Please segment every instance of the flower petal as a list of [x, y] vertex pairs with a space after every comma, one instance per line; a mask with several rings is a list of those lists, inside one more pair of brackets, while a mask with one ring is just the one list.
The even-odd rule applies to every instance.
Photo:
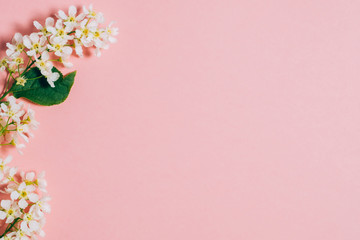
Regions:
[[33, 193], [32, 192], [29, 196], [29, 200], [34, 203], [38, 201], [39, 200], [39, 196], [37, 194]]
[[7, 156], [4, 160], [4, 164], [7, 164], [11, 162], [12, 160], [12, 156]]
[[3, 220], [5, 219], [7, 215], [4, 211], [0, 211], [0, 219]]
[[39, 42], [39, 35], [36, 33], [31, 33], [30, 36], [29, 36], [32, 42], [32, 43], [36, 43]]
[[31, 49], [32, 45], [30, 40], [28, 36], [24, 36], [23, 41], [24, 45], [29, 49]]
[[20, 195], [17, 191], [12, 191], [14, 192], [11, 192], [10, 196], [12, 200], [14, 200], [18, 199]]
[[77, 12], [77, 11], [76, 7], [72, 5], [72, 6], [69, 7], [69, 12], [68, 10], [69, 16], [75, 16]]
[[63, 12], [65, 11], [59, 10], [58, 13], [59, 17], [64, 20], [68, 18], [67, 17], [65, 13]]
[[63, 47], [63, 53], [65, 53], [67, 55], [71, 55], [72, 51], [72, 48], [68, 46], [64, 46], [66, 47]]
[[49, 60], [49, 53], [46, 51], [44, 51], [41, 55], [43, 61], [45, 61]]
[[25, 199], [21, 199], [18, 203], [18, 204], [21, 209], [25, 209], [28, 205], [27, 201]]
[[1, 207], [7, 210], [11, 208], [10, 207], [12, 202], [11, 200], [2, 200], [1, 203]]
[[40, 30], [44, 27], [37, 21], [33, 21], [33, 23], [36, 29], [37, 28], [39, 30]]
[[21, 43], [23, 41], [23, 37], [22, 34], [18, 33], [15, 33], [14, 38], [14, 39], [16, 42], [17, 43]]
[[40, 224], [37, 222], [33, 220], [29, 222], [29, 227], [31, 231], [36, 231], [40, 229]]
[[14, 217], [12, 216], [8, 216], [7, 220], [6, 218], [6, 223], [10, 223], [14, 221]]
[[26, 180], [31, 181], [33, 181], [35, 177], [35, 173], [33, 172], [30, 172], [26, 173]]
[[54, 24], [54, 19], [52, 17], [48, 17], [47, 19], [46, 17], [45, 26], [47, 27], [55, 25]]

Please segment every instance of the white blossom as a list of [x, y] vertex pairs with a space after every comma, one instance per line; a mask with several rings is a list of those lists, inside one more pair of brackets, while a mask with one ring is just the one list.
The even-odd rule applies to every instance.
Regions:
[[26, 232], [31, 232], [38, 231], [40, 227], [40, 225], [38, 221], [36, 221], [40, 218], [38, 216], [34, 215], [32, 211], [28, 211], [30, 212], [24, 214], [23, 216], [23, 220], [21, 223], [21, 229]]
[[32, 129], [37, 129], [39, 125], [39, 123], [40, 122], [36, 121], [35, 116], [35, 111], [29, 107], [28, 106], [26, 113], [24, 114], [22, 122], [25, 124], [30, 125], [28, 126]]
[[88, 19], [84, 19], [80, 24], [79, 28], [77, 30], [76, 28], [75, 34], [76, 38], [80, 40], [81, 44], [82, 44], [86, 47], [90, 47], [93, 46], [93, 35], [96, 30], [97, 30], [98, 25], [99, 24], [95, 21], [88, 22]]
[[[8, 194], [7, 198], [11, 200], [5, 199], [0, 202], [0, 220], [4, 220], [5, 224], [11, 227], [9, 230], [1, 240], [16, 239], [22, 240], [27, 239], [37, 239], [37, 236], [44, 236], [45, 234], [42, 229], [45, 223], [45, 215], [51, 211], [49, 203], [50, 197], [46, 195], [39, 196], [40, 186], [39, 181], [45, 181], [39, 179], [45, 176], [43, 173], [36, 175], [36, 173], [31, 171], [29, 172], [21, 172], [20, 175], [16, 174], [16, 168], [13, 167], [9, 169], [15, 169], [15, 173], [12, 172], [10, 177], [10, 171], [5, 171], [6, 179], [11, 179], [8, 181], [1, 180], [0, 184], [5, 185], [6, 190], [3, 194]], [[8, 169], [5, 165], [9, 163], [11, 158], [9, 157], [4, 160], [0, 160], [0, 169]]]
[[31, 33], [30, 36], [24, 36], [23, 40], [24, 42], [24, 44], [29, 51], [26, 52], [28, 56], [36, 56], [36, 54], [42, 53], [46, 48], [45, 44], [46, 40], [46, 37], [42, 36], [38, 36], [40, 35], [37, 33]]
[[55, 86], [54, 82], [58, 80], [60, 76], [61, 75], [57, 72], [52, 72], [48, 75], [45, 75], [45, 76], [47, 79], [47, 81], [52, 88], [56, 87]]
[[81, 20], [83, 20], [86, 15], [83, 13], [82, 13], [77, 16], [76, 17], [77, 11], [77, 10], [75, 6], [70, 6], [68, 11], [68, 15], [66, 15], [64, 11], [60, 10], [58, 11], [58, 15], [60, 19], [62, 19], [67, 31], [68, 32], [72, 31], [78, 24]]
[[50, 213], [51, 209], [50, 204], [48, 203], [51, 199], [50, 197], [46, 196], [43, 197], [33, 205], [31, 206], [30, 211], [39, 218], [43, 217], [45, 213]]
[[34, 203], [39, 200], [39, 196], [35, 193], [34, 192], [36, 189], [37, 188], [33, 185], [26, 185], [25, 181], [24, 183], [23, 181], [18, 187], [17, 189], [11, 192], [10, 196], [12, 200], [16, 200], [19, 199], [19, 207], [22, 209], [26, 208], [28, 205], [27, 199], [28, 200]]
[[20, 209], [16, 202], [9, 200], [1, 200], [1, 204], [2, 209], [0, 212], [0, 219], [2, 220], [6, 219], [6, 223], [11, 223], [13, 222], [15, 218], [19, 217], [21, 214]]
[[2, 111], [0, 112], [0, 116], [3, 117], [7, 117], [11, 118], [16, 122], [20, 122], [20, 117], [22, 117], [26, 111], [22, 110], [23, 103], [21, 103], [17, 104], [15, 98], [12, 96], [11, 95], [8, 99], [8, 104], [2, 103], [0, 105]]
[[30, 130], [28, 125], [27, 124], [23, 124], [19, 123], [18, 125], [17, 123], [16, 130], [17, 134], [21, 137], [27, 142], [29, 142], [29, 137], [25, 134], [29, 134], [29, 130]]
[[89, 19], [95, 19], [98, 23], [102, 23], [104, 22], [104, 18], [103, 13], [99, 12], [97, 12], [93, 9], [93, 5], [91, 4], [90, 3], [89, 8], [86, 8], [86, 6], [83, 6], [83, 11]]
[[41, 55], [41, 57], [39, 58], [35, 58], [36, 60], [35, 64], [44, 76], [50, 75], [52, 71], [53, 65], [51, 61], [49, 61], [50, 59], [49, 53], [46, 51], [44, 51]]
[[67, 42], [67, 40], [63, 38], [57, 37], [50, 39], [50, 44], [47, 45], [48, 49], [54, 51], [54, 54], [59, 57], [64, 58], [65, 58], [71, 55], [72, 51], [72, 49], [70, 46], [66, 46]]
[[114, 37], [117, 35], [118, 35], [118, 28], [114, 27], [113, 28], [113, 24], [116, 22], [111, 22], [106, 28], [103, 32], [102, 30], [102, 36], [103, 38], [111, 43], [114, 43], [118, 40]]
[[6, 51], [7, 56], [11, 57], [16, 56], [17, 56], [23, 51], [25, 47], [23, 42], [23, 38], [22, 34], [16, 32], [12, 40], [12, 43], [7, 43], [6, 45], [8, 49]]
[[51, 34], [48, 30], [49, 27], [54, 27], [54, 23], [55, 23], [54, 19], [51, 17], [47, 17], [49, 18], [46, 18], [45, 22], [45, 26], [42, 26], [38, 21], [34, 21], [33, 23], [36, 28], [40, 31], [39, 34], [40, 35], [42, 35], [46, 37], [51, 35]]
[[70, 32], [68, 28], [64, 25], [62, 20], [60, 19], [59, 18], [56, 22], [55, 27], [48, 27], [47, 30], [52, 34], [51, 37], [52, 38], [58, 37], [62, 38], [66, 40], [72, 40], [73, 38], [73, 36], [70, 36], [68, 33]]

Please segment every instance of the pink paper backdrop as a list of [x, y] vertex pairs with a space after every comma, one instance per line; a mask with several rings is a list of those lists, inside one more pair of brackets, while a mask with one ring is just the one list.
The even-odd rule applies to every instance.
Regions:
[[[116, 20], [120, 30], [119, 42], [99, 58], [75, 59], [77, 78], [69, 99], [63, 105], [52, 107], [34, 107], [41, 126], [22, 156], [10, 151], [15, 156], [14, 163], [23, 169], [46, 170], [53, 210], [46, 226], [47, 240], [110, 239], [123, 240], [290, 240], [354, 240], [360, 237], [360, 2], [353, 0], [275, 0], [271, 1], [221, 0], [93, 0], [94, 7], [103, 12], [108, 20]], [[8, 1], [0, 0], [0, 38], [2, 47], [16, 31], [29, 34], [32, 19], [42, 20], [59, 9], [65, 9], [72, 4], [80, 6], [91, 2], [74, 0], [50, 1]]]

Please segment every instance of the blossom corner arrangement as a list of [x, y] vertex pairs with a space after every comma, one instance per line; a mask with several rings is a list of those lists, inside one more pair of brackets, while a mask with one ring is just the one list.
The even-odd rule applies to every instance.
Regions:
[[[67, 12], [59, 10], [55, 16], [46, 18], [44, 22], [34, 21], [34, 32], [26, 36], [16, 32], [11, 42], [6, 43], [6, 55], [0, 61], [0, 70], [6, 73], [5, 85], [0, 97], [0, 146], [14, 145], [20, 154], [32, 135], [32, 131], [37, 128], [39, 124], [35, 118], [35, 111], [17, 99], [26, 99], [38, 105], [50, 106], [62, 103], [66, 100], [74, 83], [76, 70], [65, 75], [61, 72], [62, 68], [73, 68], [72, 56], [83, 57], [85, 48], [93, 49], [96, 56], [101, 56], [102, 50], [107, 49], [111, 43], [115, 43], [118, 30], [112, 22], [106, 26], [102, 26], [105, 21], [103, 14], [94, 10], [92, 5], [82, 7], [81, 11], [74, 6], [70, 6]], [[19, 240], [37, 239], [37, 236], [44, 236], [42, 228], [45, 222], [45, 214], [51, 210], [48, 202], [50, 198], [45, 191], [46, 183], [43, 173], [39, 174], [32, 172], [18, 172], [16, 168], [7, 166], [11, 158], [5, 158], [4, 160], [0, 159], [0, 176], [1, 190], [6, 199], [0, 200], [0, 218], [3, 222], [3, 233], [0, 232], [0, 240], [6, 240], [10, 239]]]

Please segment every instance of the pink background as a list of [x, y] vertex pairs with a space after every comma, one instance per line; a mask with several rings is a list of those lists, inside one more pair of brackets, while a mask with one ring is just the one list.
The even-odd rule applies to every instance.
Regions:
[[[69, 99], [63, 104], [55, 107], [35, 107], [41, 126], [22, 156], [10, 150], [15, 157], [14, 163], [23, 169], [46, 170], [53, 210], [46, 226], [47, 240], [109, 239], [130, 240], [268, 240], [352, 240], [360, 237], [360, 2], [353, 0], [275, 0], [271, 1], [221, 0], [93, 0], [94, 7], [103, 12], [108, 20], [116, 20], [120, 30], [119, 42], [99, 58], [75, 59], [77, 78]], [[29, 34], [32, 19], [42, 20], [58, 9], [65, 9], [72, 4], [90, 4], [84, 1], [15, 1], [1, 0], [0, 37], [2, 47], [16, 31]]]

